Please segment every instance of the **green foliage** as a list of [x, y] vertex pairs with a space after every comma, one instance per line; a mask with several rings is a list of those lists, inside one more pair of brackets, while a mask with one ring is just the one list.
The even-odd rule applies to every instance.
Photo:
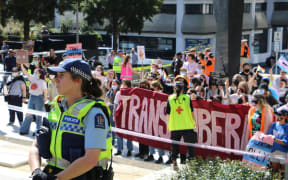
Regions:
[[18, 21], [16, 21], [11, 18], [7, 21], [7, 22], [5, 26], [0, 25], [0, 29], [1, 35], [5, 37], [5, 39], [7, 39], [9, 35], [18, 36], [23, 36], [23, 31], [22, 33], [23, 27], [23, 23], [22, 23]]
[[158, 13], [162, 4], [162, 0], [102, 0], [88, 0], [80, 4], [83, 11], [87, 16], [85, 18], [88, 22], [88, 24], [92, 24], [97, 23], [102, 26], [104, 26], [105, 30], [109, 33], [113, 32], [114, 40], [113, 45], [115, 50], [117, 47], [117, 37], [120, 32], [124, 32], [125, 33], [129, 31], [132, 32], [136, 32], [140, 33], [143, 28], [144, 22], [146, 20], [150, 20], [154, 15]]
[[73, 26], [72, 28], [73, 20], [71, 18], [65, 17], [65, 18], [61, 20], [59, 24], [61, 25], [59, 25], [60, 27], [60, 31], [63, 33], [68, 33], [71, 29], [72, 31]]
[[194, 159], [188, 164], [175, 173], [171, 178], [173, 180], [200, 180], [204, 179], [215, 180], [221, 180], [225, 179], [230, 180], [249, 180], [264, 179], [266, 180], [281, 179], [278, 173], [273, 175], [271, 170], [260, 171], [256, 171], [249, 167], [242, 164], [242, 162], [233, 160], [222, 160], [219, 158], [213, 159], [208, 159], [204, 160], [200, 158], [196, 158], [198, 159]]

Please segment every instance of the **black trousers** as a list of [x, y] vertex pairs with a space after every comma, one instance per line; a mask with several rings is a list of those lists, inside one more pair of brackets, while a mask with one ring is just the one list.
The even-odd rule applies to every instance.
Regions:
[[139, 143], [139, 153], [143, 155], [148, 155], [149, 153], [149, 146]]
[[[197, 136], [193, 129], [189, 130], [185, 130], [171, 131], [171, 140], [180, 141], [182, 137], [184, 138], [184, 142], [191, 143], [195, 143], [197, 140]], [[178, 156], [179, 152], [179, 145], [175, 144], [172, 143], [172, 160], [176, 160]], [[195, 155], [194, 148], [190, 146], [188, 148], [188, 152], [189, 158], [193, 158]], [[186, 156], [181, 154], [181, 159], [182, 161], [186, 159]]]
[[[23, 113], [18, 111], [10, 110], [9, 109], [10, 118], [9, 122], [12, 123], [16, 122], [15, 121], [15, 113], [17, 113], [17, 115], [20, 125], [22, 124], [23, 120]], [[8, 104], [11, 105], [22, 107], [22, 97], [16, 96], [14, 96], [10, 95], [8, 100]]]

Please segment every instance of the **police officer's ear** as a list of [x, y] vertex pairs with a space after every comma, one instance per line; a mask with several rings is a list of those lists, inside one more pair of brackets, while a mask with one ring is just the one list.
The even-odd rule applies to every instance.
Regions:
[[82, 83], [82, 79], [81, 78], [77, 78], [76, 80], [75, 78], [75, 83], [80, 84]]

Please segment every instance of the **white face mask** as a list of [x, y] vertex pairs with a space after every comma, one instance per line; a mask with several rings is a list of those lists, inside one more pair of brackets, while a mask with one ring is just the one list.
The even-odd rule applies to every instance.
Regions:
[[155, 70], [155, 68], [151, 68], [151, 72], [154, 72]]
[[182, 72], [184, 71], [180, 72], [181, 75], [186, 75], [186, 72]]
[[119, 88], [115, 85], [113, 85], [110, 87], [114, 90], [117, 90]]
[[161, 68], [162, 68], [162, 64], [158, 64], [158, 67]]
[[99, 71], [95, 71], [95, 73], [97, 76], [101, 75], [101, 72]]
[[55, 77], [55, 75], [50, 74], [49, 77], [50, 79], [54, 79]]

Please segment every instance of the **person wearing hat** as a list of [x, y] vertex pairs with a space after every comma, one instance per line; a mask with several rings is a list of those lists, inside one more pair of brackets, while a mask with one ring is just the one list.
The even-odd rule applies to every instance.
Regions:
[[240, 71], [242, 71], [242, 69], [241, 69], [244, 63], [247, 63], [249, 59], [250, 54], [249, 49], [249, 47], [247, 43], [248, 40], [247, 39], [243, 39], [242, 41], [241, 39], [241, 45], [240, 60]]
[[[288, 106], [287, 104], [278, 108], [275, 112], [277, 116], [277, 122], [274, 122], [271, 126], [268, 132], [268, 135], [272, 135], [274, 137], [274, 141], [272, 149], [271, 157], [270, 162], [271, 160], [273, 172], [277, 172], [281, 169], [283, 173], [285, 166], [285, 161], [288, 151]], [[284, 159], [282, 160], [278, 159], [280, 158]]]
[[206, 62], [207, 70], [207, 75], [209, 76], [211, 72], [212, 72], [216, 69], [214, 69], [215, 65], [215, 57], [214, 56], [210, 51], [207, 58], [207, 64]]
[[12, 70], [15, 66], [16, 68], [16, 59], [14, 51], [11, 49], [9, 49], [8, 54], [9, 55], [5, 57], [4, 64], [4, 70], [7, 72], [12, 72]]
[[[196, 124], [195, 119], [193, 113], [193, 107], [192, 102], [189, 95], [183, 94], [184, 88], [184, 83], [181, 81], [176, 81], [174, 90], [174, 94], [169, 96], [166, 111], [168, 122], [168, 130], [171, 131], [171, 140], [176, 141], [180, 141], [183, 136], [184, 142], [191, 143], [195, 143], [197, 140], [197, 135], [194, 131]], [[178, 168], [176, 160], [179, 152], [179, 145], [172, 143], [172, 161], [174, 170], [177, 170]], [[189, 146], [188, 149], [189, 159], [193, 158], [195, 155], [193, 147]], [[181, 163], [185, 163], [186, 157], [182, 155], [181, 159]]]
[[123, 61], [123, 52], [122, 50], [118, 50], [117, 53], [116, 57], [114, 58], [113, 65], [113, 69], [115, 72], [118, 80], [120, 81], [121, 79], [120, 80], [121, 74], [121, 64]]
[[175, 57], [175, 58], [172, 63], [171, 65], [173, 70], [173, 71], [175, 78], [178, 74], [179, 76], [180, 70], [181, 66], [182, 68], [183, 63], [182, 59], [183, 55], [182, 52], [178, 52]]
[[248, 121], [246, 133], [246, 144], [247, 144], [249, 139], [258, 131], [262, 132], [265, 134], [267, 134], [270, 127], [273, 121], [273, 109], [266, 103], [264, 93], [265, 95], [265, 91], [262, 89], [258, 89], [253, 93], [252, 98], [252, 103], [251, 101], [252, 107], [249, 109], [248, 114]]
[[[36, 137], [29, 155], [29, 162], [32, 172], [32, 179], [84, 179], [105, 179], [107, 175], [113, 178], [112, 167], [108, 168], [108, 164], [110, 160], [112, 151], [112, 143], [111, 130], [109, 120], [110, 110], [99, 97], [102, 97], [101, 81], [92, 77], [91, 71], [88, 63], [81, 59], [67, 59], [57, 67], [48, 67], [48, 73], [55, 74], [56, 86], [57, 90], [60, 95], [55, 98], [52, 103], [50, 109], [47, 122], [43, 123], [44, 126], [37, 132]], [[40, 157], [47, 159], [47, 166], [41, 171]]]

